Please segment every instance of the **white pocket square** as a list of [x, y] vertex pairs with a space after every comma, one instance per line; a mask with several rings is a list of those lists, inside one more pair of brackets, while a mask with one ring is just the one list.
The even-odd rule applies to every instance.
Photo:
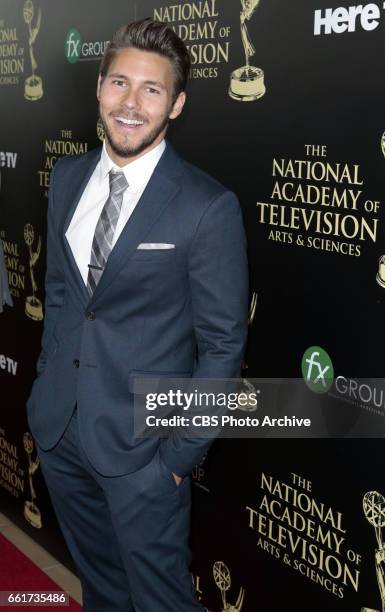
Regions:
[[175, 248], [175, 244], [163, 243], [140, 243], [137, 248], [138, 249], [144, 249], [148, 250], [157, 249], [173, 249]]

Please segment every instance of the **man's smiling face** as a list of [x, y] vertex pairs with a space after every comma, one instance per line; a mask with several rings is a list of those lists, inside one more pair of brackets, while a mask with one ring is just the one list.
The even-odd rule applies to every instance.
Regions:
[[164, 138], [169, 120], [177, 117], [182, 110], [185, 100], [184, 92], [179, 93], [174, 103], [174, 76], [172, 64], [168, 58], [155, 53], [132, 48], [124, 48], [116, 53], [104, 78], [99, 77], [97, 95], [99, 102], [99, 111], [105, 130], [107, 150], [111, 158], [117, 165], [122, 166], [139, 157], [157, 145]]

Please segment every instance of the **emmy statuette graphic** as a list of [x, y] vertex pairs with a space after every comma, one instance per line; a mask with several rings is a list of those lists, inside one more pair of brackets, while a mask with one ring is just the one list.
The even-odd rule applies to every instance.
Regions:
[[37, 285], [34, 276], [34, 268], [39, 258], [41, 249], [41, 237], [39, 236], [37, 248], [35, 252], [33, 252], [32, 247], [34, 240], [34, 230], [32, 224], [26, 224], [24, 228], [24, 238], [26, 243], [29, 248], [29, 253], [30, 259], [29, 261], [31, 282], [33, 295], [26, 298], [25, 312], [32, 320], [39, 321], [43, 319], [43, 310], [41, 301], [34, 295], [37, 290]]
[[230, 84], [228, 92], [230, 97], [239, 101], [253, 101], [259, 99], [265, 94], [264, 74], [263, 69], [250, 65], [250, 59], [255, 53], [255, 49], [251, 41], [246, 24], [250, 19], [259, 4], [260, 0], [241, 0], [242, 7], [240, 15], [240, 25], [242, 41], [244, 49], [246, 62], [245, 65], [233, 71], [231, 75]]
[[[381, 608], [380, 612], [385, 612], [385, 546], [382, 537], [382, 529], [385, 525], [385, 497], [376, 491], [370, 491], [365, 494], [363, 500], [363, 510], [366, 518], [370, 524], [374, 527], [376, 536], [377, 546], [375, 550], [375, 563], [377, 579], [381, 601]], [[362, 607], [360, 612], [379, 612], [370, 608]]]
[[33, 45], [35, 42], [40, 29], [41, 21], [41, 9], [39, 8], [35, 27], [32, 27], [32, 23], [34, 15], [34, 8], [32, 0], [26, 0], [23, 9], [23, 15], [25, 23], [28, 25], [29, 39], [29, 51], [32, 71], [32, 75], [26, 78], [24, 96], [27, 100], [34, 101], [40, 99], [43, 95], [43, 90], [42, 79], [34, 73], [37, 68], [37, 63], [34, 56], [33, 49]]
[[103, 142], [105, 137], [105, 132], [103, 124], [101, 119], [99, 118], [97, 122], [97, 124], [96, 129], [99, 140]]
[[[252, 295], [248, 315], [248, 324], [249, 328], [252, 324], [255, 316], [256, 307], [257, 303], [257, 293], [253, 291]], [[256, 391], [255, 387], [245, 378], [241, 378], [240, 387], [239, 393], [245, 393], [248, 397], [250, 393], [251, 394], [255, 395]], [[247, 402], [242, 404], [243, 405], [238, 405], [238, 409], [245, 412], [251, 412], [256, 410], [255, 403], [249, 400]], [[243, 360], [242, 366], [242, 370], [246, 370], [248, 367], [247, 363]]]
[[383, 288], [385, 288], [385, 255], [382, 255], [379, 260], [379, 264], [378, 271], [376, 276], [376, 280], [379, 285]]
[[257, 293], [253, 292], [249, 309], [248, 316], [248, 325], [251, 326], [253, 322], [255, 315], [256, 306], [257, 302]]
[[221, 561], [216, 561], [213, 566], [213, 574], [215, 582], [221, 593], [222, 601], [222, 612], [238, 612], [242, 609], [244, 598], [244, 591], [243, 587], [241, 587], [236, 603], [232, 605], [226, 602], [226, 592], [231, 586], [231, 575], [229, 570], [225, 563]]
[[24, 448], [28, 456], [28, 461], [29, 465], [28, 470], [30, 490], [31, 497], [31, 501], [26, 501], [24, 507], [24, 515], [26, 519], [34, 528], [42, 528], [41, 514], [38, 508], [35, 504], [36, 495], [32, 480], [32, 477], [40, 465], [38, 456], [35, 461], [32, 461], [31, 456], [33, 451], [34, 445], [32, 437], [30, 433], [26, 432], [23, 437], [23, 442]]

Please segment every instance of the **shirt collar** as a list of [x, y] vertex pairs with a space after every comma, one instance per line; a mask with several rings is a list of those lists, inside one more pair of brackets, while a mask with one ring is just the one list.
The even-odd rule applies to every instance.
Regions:
[[134, 190], [138, 189], [149, 180], [166, 147], [164, 138], [157, 146], [135, 160], [122, 167], [119, 167], [112, 161], [107, 152], [106, 146], [104, 141], [100, 162], [100, 177], [103, 181], [107, 176], [111, 169], [124, 172], [127, 181], [130, 188]]

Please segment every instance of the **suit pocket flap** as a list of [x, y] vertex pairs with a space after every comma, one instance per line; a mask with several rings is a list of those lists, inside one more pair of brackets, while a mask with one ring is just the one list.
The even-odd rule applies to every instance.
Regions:
[[139, 261], [160, 262], [172, 259], [176, 257], [177, 250], [174, 246], [174, 248], [142, 249], [137, 248], [130, 257], [128, 261]]

